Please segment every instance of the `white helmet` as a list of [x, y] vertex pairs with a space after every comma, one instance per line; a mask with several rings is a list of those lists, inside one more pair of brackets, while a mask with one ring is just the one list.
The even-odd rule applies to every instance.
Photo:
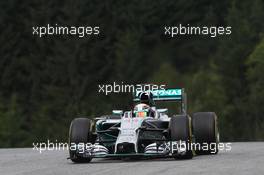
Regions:
[[138, 112], [139, 111], [148, 111], [150, 108], [150, 106], [146, 104], [142, 103], [135, 105], [134, 110], [134, 111]]
[[134, 113], [135, 117], [147, 117], [149, 113], [150, 106], [146, 104], [142, 103], [141, 104], [137, 104], [134, 108]]

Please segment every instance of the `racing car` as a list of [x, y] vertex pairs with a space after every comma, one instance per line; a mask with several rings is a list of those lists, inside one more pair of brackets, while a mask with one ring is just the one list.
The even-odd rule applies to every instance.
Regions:
[[[133, 157], [144, 157], [148, 158], [161, 157], [172, 157], [176, 159], [191, 159], [194, 155], [205, 154], [217, 154], [218, 150], [219, 135], [217, 121], [217, 115], [213, 112], [199, 112], [195, 113], [190, 117], [187, 113], [187, 96], [183, 88], [176, 88], [172, 89], [167, 89], [148, 91], [136, 91], [133, 100], [136, 106], [131, 110], [127, 111], [117, 110], [113, 110], [111, 114], [92, 119], [88, 117], [79, 118], [75, 118], [71, 123], [69, 131], [69, 159], [76, 163], [89, 162], [94, 158], [99, 158], [118, 157], [122, 158]], [[180, 102], [180, 112], [169, 117], [167, 108], [158, 108], [155, 103], [159, 101], [161, 102], [165, 101]], [[212, 145], [214, 146], [208, 146], [203, 150], [203, 145]]]

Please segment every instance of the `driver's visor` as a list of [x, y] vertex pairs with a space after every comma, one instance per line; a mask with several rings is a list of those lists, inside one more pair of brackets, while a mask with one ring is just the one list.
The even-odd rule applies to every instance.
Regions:
[[147, 112], [143, 111], [138, 111], [140, 112], [135, 112], [135, 116], [138, 117], [146, 117], [147, 116]]

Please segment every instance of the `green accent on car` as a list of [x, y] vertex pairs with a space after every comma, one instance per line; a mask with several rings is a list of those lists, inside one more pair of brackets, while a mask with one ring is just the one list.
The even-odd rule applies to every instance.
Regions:
[[[163, 101], [170, 100], [181, 100], [182, 98], [183, 90], [181, 88], [177, 88], [175, 89], [165, 89], [149, 91], [145, 91], [145, 92], [149, 93], [150, 91], [153, 95], [153, 99], [154, 101], [165, 100]], [[136, 91], [134, 95], [134, 101], [139, 101], [139, 94], [144, 91], [137, 91]]]
[[115, 145], [115, 141], [116, 143], [117, 136], [107, 133], [98, 133], [97, 131], [101, 131], [105, 129], [102, 128], [102, 124], [101, 123], [97, 123], [96, 126], [96, 130], [98, 137], [99, 138], [101, 139], [99, 140], [106, 143], [103, 143], [104, 146], [109, 147]]

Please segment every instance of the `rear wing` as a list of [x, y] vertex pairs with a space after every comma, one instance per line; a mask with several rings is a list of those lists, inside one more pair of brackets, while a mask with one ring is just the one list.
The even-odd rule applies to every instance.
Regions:
[[133, 101], [136, 102], [140, 102], [140, 95], [142, 92], [151, 93], [152, 95], [152, 100], [155, 101], [171, 101], [180, 102], [181, 104], [181, 111], [182, 113], [186, 113], [187, 109], [187, 96], [185, 92], [184, 93], [184, 88], [175, 88], [173, 89], [163, 89], [157, 90], [139, 91], [135, 91], [134, 93], [134, 97]]

